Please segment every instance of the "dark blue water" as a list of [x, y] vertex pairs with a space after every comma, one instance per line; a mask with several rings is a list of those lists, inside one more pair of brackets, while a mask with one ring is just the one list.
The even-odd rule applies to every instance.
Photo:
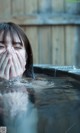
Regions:
[[8, 130], [8, 133], [80, 133], [80, 83], [68, 77], [58, 78], [50, 77], [43, 75], [36, 75], [36, 79], [22, 79], [12, 80], [9, 82], [5, 81], [0, 82], [0, 92], [1, 90], [0, 98], [2, 102], [0, 102], [0, 106], [5, 105], [3, 106], [4, 112], [2, 115], [3, 117], [3, 122], [4, 126], [6, 126]]

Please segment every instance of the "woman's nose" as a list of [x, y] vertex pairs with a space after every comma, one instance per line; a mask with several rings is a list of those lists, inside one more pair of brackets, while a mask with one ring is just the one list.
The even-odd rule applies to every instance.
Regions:
[[10, 54], [12, 54], [13, 50], [14, 49], [10, 46], [7, 46], [7, 52]]

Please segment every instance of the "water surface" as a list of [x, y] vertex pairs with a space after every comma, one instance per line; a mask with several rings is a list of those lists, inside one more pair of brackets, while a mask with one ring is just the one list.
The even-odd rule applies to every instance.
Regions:
[[[10, 93], [17, 92], [22, 92], [26, 93], [28, 91], [27, 95], [29, 95], [28, 100], [29, 98], [27, 109], [28, 107], [28, 115], [21, 115], [14, 118], [16, 118], [14, 122], [13, 121], [11, 122], [16, 124], [15, 125], [14, 127], [12, 123], [13, 128], [17, 127], [14, 133], [20, 132], [19, 131], [19, 127], [21, 132], [24, 131], [23, 133], [27, 133], [26, 132], [27, 129], [28, 133], [80, 133], [80, 87], [80, 83], [71, 78], [67, 77], [50, 77], [40, 74], [35, 76], [37, 77], [34, 79], [27, 78], [12, 80], [8, 82], [6, 81], [1, 81], [0, 84], [0, 88], [1, 94], [7, 93], [12, 92]], [[20, 124], [20, 119], [22, 122], [25, 116], [26, 120], [23, 122], [23, 127], [20, 127], [21, 123]], [[32, 111], [32, 115], [30, 115], [31, 109]], [[28, 123], [27, 126], [25, 126], [25, 123]], [[8, 119], [11, 120], [12, 116]], [[8, 132], [10, 133], [10, 132], [12, 129]], [[29, 130], [30, 128], [30, 132]]]

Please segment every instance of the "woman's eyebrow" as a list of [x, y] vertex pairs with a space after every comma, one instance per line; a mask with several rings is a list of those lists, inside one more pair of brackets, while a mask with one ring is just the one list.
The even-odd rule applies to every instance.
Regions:
[[4, 43], [4, 41], [0, 41], [0, 43]]
[[22, 46], [22, 43], [20, 42], [13, 41], [12, 43], [14, 44], [12, 45], [19, 44]]

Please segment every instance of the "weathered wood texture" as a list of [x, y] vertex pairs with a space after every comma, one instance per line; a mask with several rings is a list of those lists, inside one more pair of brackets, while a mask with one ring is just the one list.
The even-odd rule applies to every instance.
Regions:
[[77, 4], [77, 0], [75, 0], [76, 2], [70, 2], [70, 0], [24, 0], [0, 0], [0, 22], [6, 21], [6, 22], [10, 21], [14, 22], [18, 24], [22, 27], [29, 39], [32, 47], [34, 59], [34, 64], [38, 64], [36, 63], [43, 64], [63, 65], [75, 65], [79, 66], [80, 64], [80, 62], [79, 57], [80, 59], [79, 50], [80, 50], [79, 43], [80, 39], [79, 30], [78, 28], [80, 24], [80, 2], [78, 2]]
[[65, 63], [65, 41], [64, 38], [65, 40], [64, 34], [65, 36], [64, 30], [64, 26], [56, 26], [52, 28], [52, 63], [58, 65], [64, 65]]

